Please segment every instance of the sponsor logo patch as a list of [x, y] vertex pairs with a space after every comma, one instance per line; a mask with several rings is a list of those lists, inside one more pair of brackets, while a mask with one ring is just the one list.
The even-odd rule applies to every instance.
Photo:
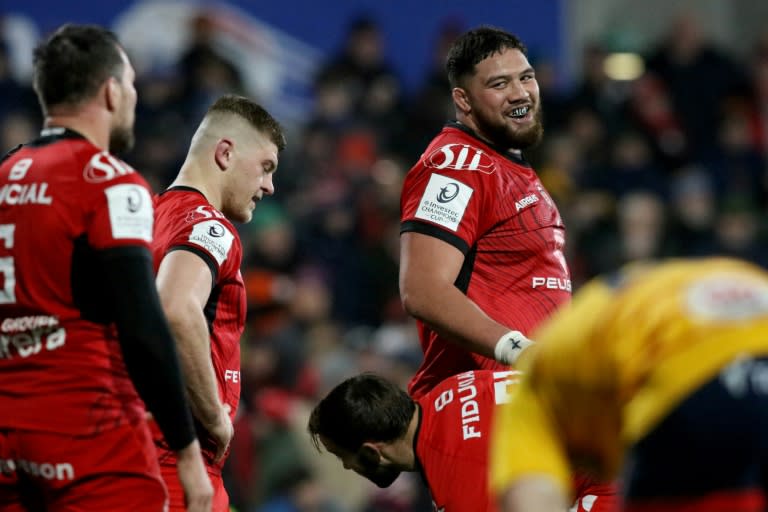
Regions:
[[440, 147], [424, 158], [424, 162], [425, 166], [437, 169], [473, 171], [478, 171], [487, 174], [493, 173], [495, 169], [495, 165], [493, 159], [482, 150], [467, 144], [452, 143]]
[[415, 213], [416, 218], [427, 220], [457, 232], [457, 230], [473, 192], [472, 188], [458, 181], [450, 179], [439, 174], [432, 174]]
[[133, 173], [134, 169], [126, 163], [113, 156], [106, 151], [102, 151], [94, 155], [84, 169], [83, 174], [84, 180], [91, 183], [99, 183], [109, 181], [118, 177]]
[[768, 287], [763, 282], [750, 280], [741, 276], [728, 274], [723, 274], [704, 278], [691, 285], [687, 291], [687, 304], [689, 312], [697, 317], [710, 321], [729, 322], [738, 322], [768, 315]]
[[153, 213], [152, 202], [148, 191], [144, 187], [134, 184], [120, 184], [104, 189], [107, 197], [112, 235], [113, 239], [140, 239], [148, 242], [152, 241], [153, 225]]
[[211, 254], [220, 266], [225, 261], [232, 245], [235, 235], [220, 222], [216, 220], [206, 220], [195, 224], [189, 237], [189, 241], [203, 248]]

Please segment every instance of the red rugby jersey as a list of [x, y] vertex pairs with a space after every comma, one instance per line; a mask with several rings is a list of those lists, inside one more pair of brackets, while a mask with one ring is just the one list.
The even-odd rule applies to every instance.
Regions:
[[149, 247], [152, 236], [153, 215], [151, 195], [144, 179], [124, 162], [95, 146], [75, 132], [61, 128], [43, 130], [40, 138], [11, 153], [0, 165], [0, 391], [0, 427], [67, 434], [90, 434], [144, 418], [144, 408], [126, 371], [107, 305], [110, 290], [105, 290], [94, 253], [99, 250], [125, 246]]
[[432, 496], [435, 510], [488, 512], [497, 510], [494, 499], [490, 497], [488, 481], [488, 462], [493, 414], [496, 406], [506, 402], [512, 385], [518, 381], [518, 371], [469, 371], [449, 378], [442, 382], [418, 401], [421, 411], [421, 418], [415, 447], [420, 471], [426, 480]]
[[[462, 125], [452, 122], [435, 138], [405, 178], [401, 199], [401, 232], [416, 232], [436, 237], [456, 247], [466, 256], [455, 285], [492, 318], [502, 324], [528, 334], [559, 306], [570, 299], [571, 291], [570, 273], [564, 257], [565, 229], [556, 206], [540, 182], [534, 170], [522, 159], [487, 144]], [[502, 365], [491, 359], [467, 351], [441, 337], [420, 320], [418, 325], [424, 360], [409, 386], [410, 393], [418, 398], [448, 376], [472, 369], [501, 369]]]
[[[193, 188], [180, 186], [171, 188], [155, 197], [155, 238], [152, 244], [155, 274], [164, 256], [173, 250], [187, 250], [199, 256], [209, 267], [212, 273], [213, 287], [204, 311], [209, 326], [212, 361], [222, 402], [231, 406], [231, 418], [234, 419], [240, 397], [240, 338], [244, 329], [246, 313], [246, 294], [240, 268], [242, 257], [242, 245], [236, 229], [220, 212], [209, 203], [202, 193]], [[212, 466], [216, 446], [197, 423], [204, 455], [208, 464]], [[153, 431], [160, 446], [165, 446], [160, 431], [154, 426]]]
[[[488, 475], [489, 453], [493, 449], [491, 431], [497, 406], [508, 402], [515, 386], [520, 380], [520, 372], [511, 370], [503, 371], [476, 370], [462, 373], [444, 380], [417, 401], [422, 411], [415, 446], [418, 467], [430, 490], [434, 510], [447, 512], [462, 511], [495, 512], [498, 508], [489, 488]], [[615, 484], [597, 482], [578, 471], [574, 476], [575, 502], [573, 510], [600, 512], [618, 512], [618, 490]]]

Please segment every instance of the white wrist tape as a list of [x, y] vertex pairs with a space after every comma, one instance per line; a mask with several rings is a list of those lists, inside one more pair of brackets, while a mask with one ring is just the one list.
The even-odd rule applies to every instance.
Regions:
[[519, 331], [513, 330], [501, 336], [496, 345], [494, 351], [494, 355], [496, 360], [504, 364], [510, 365], [515, 363], [522, 352], [528, 347], [535, 344]]

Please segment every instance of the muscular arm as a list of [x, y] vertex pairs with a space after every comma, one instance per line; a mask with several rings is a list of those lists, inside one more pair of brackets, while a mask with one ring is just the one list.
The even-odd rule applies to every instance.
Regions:
[[214, 370], [211, 357], [209, 332], [204, 310], [212, 288], [212, 273], [205, 261], [195, 253], [185, 250], [175, 250], [168, 253], [162, 260], [156, 279], [156, 283], [163, 308], [176, 341], [183, 375], [193, 414], [208, 431], [213, 430], [219, 421], [222, 409]]
[[409, 314], [423, 321], [439, 333], [451, 339], [466, 350], [492, 358], [497, 340], [515, 326], [505, 326], [492, 319], [471, 300], [453, 285], [464, 262], [464, 255], [455, 247], [437, 238], [414, 232], [406, 232], [401, 235], [401, 253], [399, 282], [401, 299], [404, 307]]

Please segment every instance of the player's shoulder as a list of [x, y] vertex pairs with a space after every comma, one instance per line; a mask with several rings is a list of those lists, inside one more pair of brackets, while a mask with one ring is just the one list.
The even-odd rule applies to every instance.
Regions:
[[156, 195], [154, 201], [159, 219], [174, 219], [181, 220], [186, 225], [191, 227], [196, 225], [209, 226], [216, 226], [214, 230], [223, 229], [236, 236], [237, 232], [234, 226], [221, 211], [211, 205], [203, 193], [195, 188], [184, 186], [174, 186]]
[[187, 187], [172, 187], [156, 197], [156, 222], [158, 232], [165, 233], [178, 243], [202, 249], [211, 255], [220, 266], [233, 254], [241, 254], [241, 242], [235, 226], [198, 191]]

